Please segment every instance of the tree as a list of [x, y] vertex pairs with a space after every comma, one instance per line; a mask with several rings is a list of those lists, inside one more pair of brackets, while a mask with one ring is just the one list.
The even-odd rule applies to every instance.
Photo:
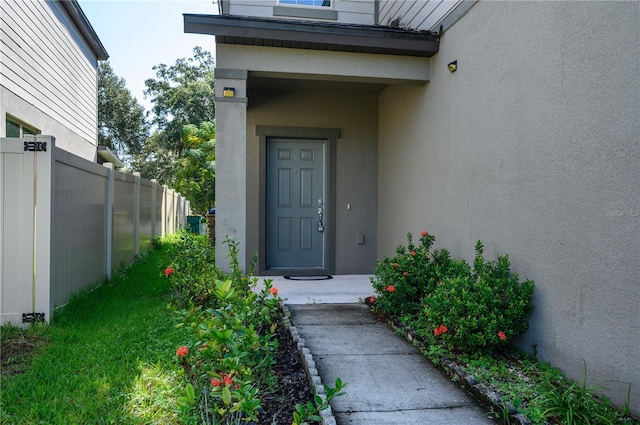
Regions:
[[126, 163], [130, 162], [130, 156], [141, 151], [144, 144], [149, 134], [149, 125], [146, 120], [144, 107], [139, 104], [136, 98], [131, 95], [130, 91], [126, 88], [124, 79], [117, 76], [108, 61], [99, 62], [98, 71], [98, 139], [99, 145], [106, 146], [112, 150]]
[[146, 88], [145, 95], [150, 96], [154, 105], [152, 109], [152, 124], [156, 126], [158, 131], [157, 141], [159, 145], [179, 155], [185, 147], [181, 135], [183, 126], [190, 124], [197, 126], [206, 121], [213, 122], [215, 115], [214, 92], [214, 61], [210, 53], [199, 47], [194, 47], [192, 58], [179, 58], [173, 66], [162, 64], [152, 67], [156, 74], [156, 79], [149, 79], [145, 81]]
[[185, 147], [180, 157], [174, 164], [174, 173], [175, 177], [174, 184], [175, 189], [188, 198], [194, 211], [206, 212], [211, 207], [215, 205], [215, 127], [213, 123], [205, 121], [198, 126], [191, 124], [184, 126], [182, 130], [182, 142]]

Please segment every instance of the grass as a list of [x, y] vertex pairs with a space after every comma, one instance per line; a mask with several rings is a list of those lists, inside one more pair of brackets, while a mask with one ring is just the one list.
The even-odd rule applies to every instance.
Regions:
[[162, 273], [168, 262], [169, 243], [165, 242], [146, 254], [145, 258], [117, 274], [109, 281], [87, 294], [75, 298], [56, 315], [49, 326], [37, 325], [25, 332], [3, 326], [2, 347], [18, 338], [35, 335], [41, 351], [22, 366], [18, 374], [3, 374], [1, 382], [0, 416], [2, 424], [67, 424], [71, 423], [148, 424], [170, 424], [179, 423], [177, 402], [179, 379], [175, 365], [175, 350], [184, 338], [184, 330], [176, 329], [174, 319], [168, 308], [171, 286]]

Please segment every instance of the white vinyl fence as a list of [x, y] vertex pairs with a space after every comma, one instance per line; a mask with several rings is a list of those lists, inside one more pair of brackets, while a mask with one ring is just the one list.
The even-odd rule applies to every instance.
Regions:
[[49, 321], [54, 310], [67, 302], [70, 296], [111, 276], [112, 271], [133, 261], [136, 255], [148, 248], [156, 237], [173, 233], [186, 225], [186, 216], [191, 213], [189, 202], [173, 190], [143, 178], [137, 173], [129, 174], [116, 171], [111, 164], [100, 165], [83, 159], [55, 147], [55, 138], [51, 136], [37, 136], [20, 139], [14, 138], [0, 138], [0, 324], [8, 322], [17, 323], [44, 320]]

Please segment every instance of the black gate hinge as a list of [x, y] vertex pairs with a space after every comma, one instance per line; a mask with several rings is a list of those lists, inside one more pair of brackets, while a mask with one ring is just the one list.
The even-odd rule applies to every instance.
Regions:
[[23, 313], [22, 316], [22, 323], [43, 322], [45, 321], [45, 313]]

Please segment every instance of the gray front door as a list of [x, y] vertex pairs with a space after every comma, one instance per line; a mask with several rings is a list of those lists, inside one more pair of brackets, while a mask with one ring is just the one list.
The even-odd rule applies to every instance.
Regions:
[[267, 139], [266, 236], [266, 268], [272, 270], [291, 270], [292, 275], [297, 270], [305, 274], [317, 270], [320, 274], [325, 267], [325, 227], [324, 219], [325, 197], [325, 154], [326, 142], [321, 140], [287, 139], [275, 139]]

